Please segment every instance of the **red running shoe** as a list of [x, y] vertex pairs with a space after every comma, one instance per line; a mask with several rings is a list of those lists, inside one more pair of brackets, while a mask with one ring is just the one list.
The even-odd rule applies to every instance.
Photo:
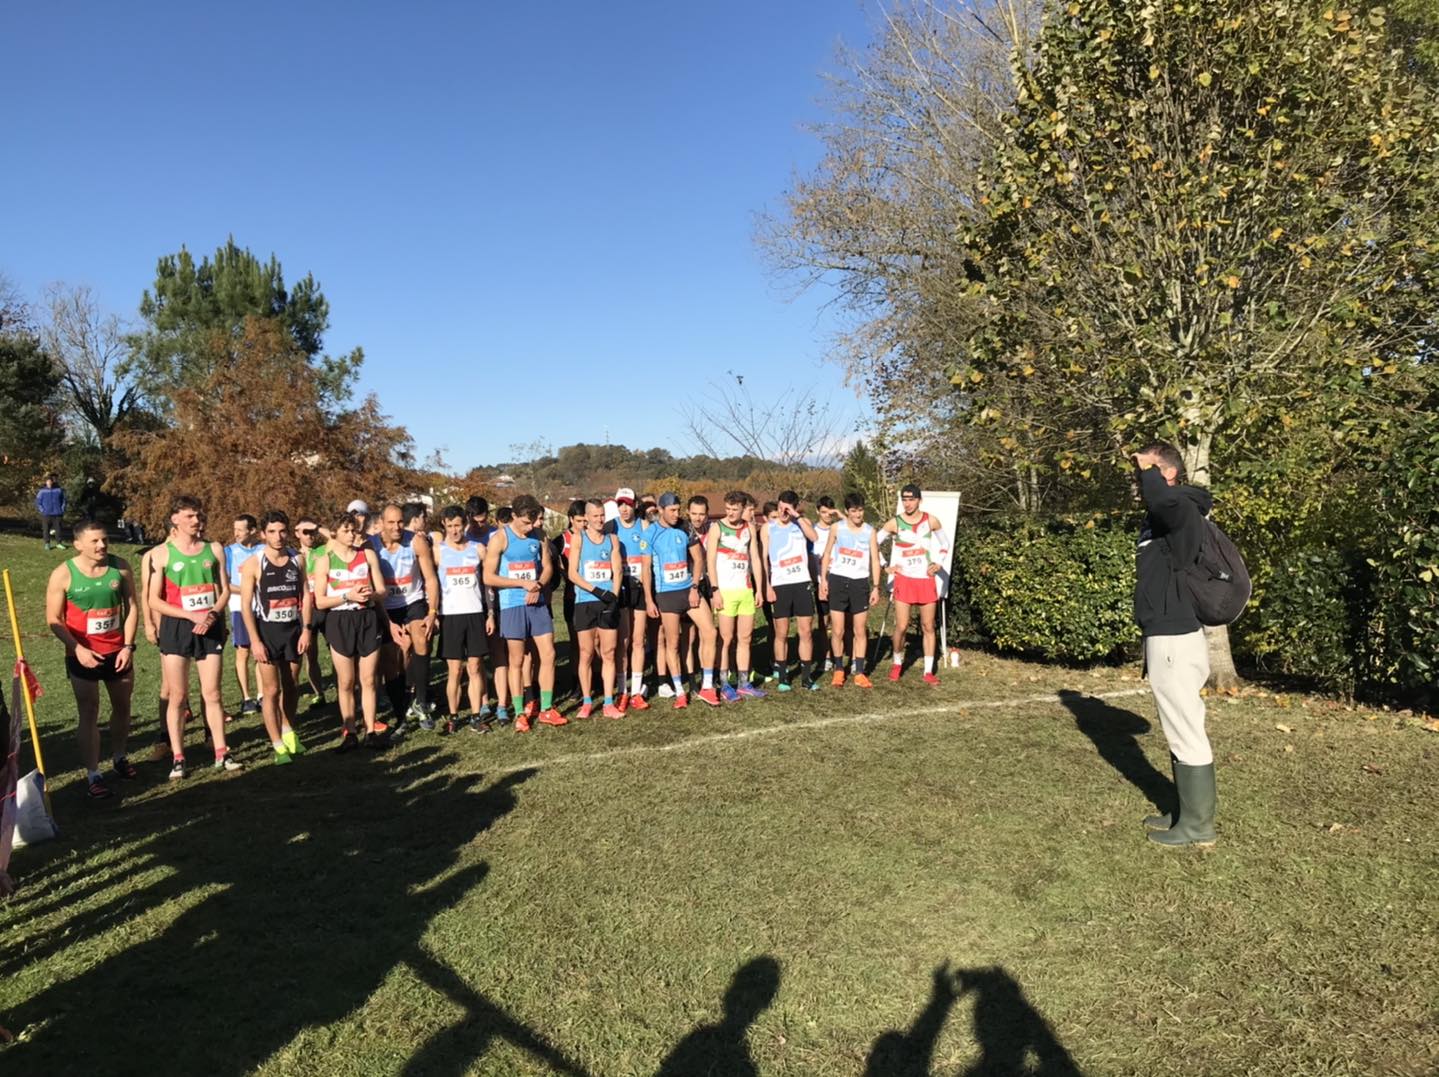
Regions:
[[923, 682], [928, 685], [935, 686], [941, 682], [938, 677], [934, 672], [924, 673], [922, 678]]
[[642, 711], [650, 709], [650, 705], [643, 695], [631, 695], [629, 699], [628, 709], [634, 711]]
[[537, 721], [541, 724], [552, 726], [562, 726], [568, 724], [568, 720], [556, 709], [552, 707], [551, 708], [538, 714]]
[[519, 733], [528, 733], [531, 729], [531, 724], [527, 713], [522, 712], [516, 716], [514, 724], [515, 731]]
[[577, 720], [584, 720], [592, 717], [594, 707], [592, 703], [582, 703], [575, 716]]
[[625, 711], [616, 705], [605, 705], [602, 710], [603, 717], [613, 719], [618, 719], [623, 718]]
[[688, 704], [688, 698], [686, 693], [678, 693], [674, 696], [673, 707], [674, 710], [686, 709]]
[[888, 679], [892, 682], [896, 682], [900, 680], [902, 669], [901, 665], [892, 664], [891, 667]]
[[696, 694], [699, 700], [713, 707], [717, 707], [721, 704], [717, 691], [713, 688], [703, 689]]

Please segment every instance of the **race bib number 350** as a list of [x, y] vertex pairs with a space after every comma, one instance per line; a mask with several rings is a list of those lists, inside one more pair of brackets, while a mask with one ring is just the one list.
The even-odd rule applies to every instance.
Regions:
[[293, 623], [298, 620], [299, 610], [299, 600], [295, 598], [285, 598], [272, 601], [269, 608], [267, 619], [273, 623]]

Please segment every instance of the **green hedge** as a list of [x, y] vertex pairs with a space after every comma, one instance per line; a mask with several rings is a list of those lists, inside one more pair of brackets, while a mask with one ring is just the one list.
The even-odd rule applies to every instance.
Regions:
[[1022, 518], [978, 528], [961, 528], [957, 538], [950, 618], [959, 639], [967, 626], [998, 648], [1056, 660], [1083, 661], [1114, 656], [1140, 640], [1132, 614], [1136, 530], [1125, 521], [1041, 522]]
[[1358, 679], [1357, 632], [1363, 593], [1349, 556], [1334, 547], [1302, 548], [1280, 556], [1272, 566], [1249, 565], [1256, 574], [1254, 601], [1235, 625], [1230, 639], [1236, 655], [1250, 658], [1261, 669], [1304, 678], [1325, 689], [1351, 695]]

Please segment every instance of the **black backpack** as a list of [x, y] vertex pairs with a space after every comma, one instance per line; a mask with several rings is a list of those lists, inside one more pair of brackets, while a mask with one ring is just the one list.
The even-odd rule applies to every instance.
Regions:
[[1198, 554], [1194, 562], [1181, 568], [1180, 573], [1192, 599], [1197, 617], [1202, 625], [1216, 627], [1233, 623], [1242, 613], [1252, 594], [1252, 584], [1249, 572], [1235, 544], [1213, 521], [1205, 516], [1203, 536]]

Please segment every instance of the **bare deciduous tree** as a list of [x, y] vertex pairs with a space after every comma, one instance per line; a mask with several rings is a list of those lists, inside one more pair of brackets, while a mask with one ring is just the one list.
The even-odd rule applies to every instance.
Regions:
[[42, 341], [58, 365], [66, 408], [72, 419], [88, 429], [102, 447], [108, 446], [117, 426], [141, 405], [137, 386], [120, 371], [129, 351], [125, 338], [126, 328], [117, 315], [105, 313], [89, 287], [54, 284], [45, 290], [46, 319], [41, 331]]
[[835, 469], [852, 443], [844, 440], [845, 432], [831, 402], [820, 398], [813, 387], [781, 392], [768, 403], [758, 403], [745, 383], [744, 374], [726, 371], [731, 383], [710, 382], [709, 392], [695, 402], [686, 403], [684, 414], [689, 433], [701, 450], [716, 459], [738, 454], [772, 461], [786, 468], [802, 464]]

